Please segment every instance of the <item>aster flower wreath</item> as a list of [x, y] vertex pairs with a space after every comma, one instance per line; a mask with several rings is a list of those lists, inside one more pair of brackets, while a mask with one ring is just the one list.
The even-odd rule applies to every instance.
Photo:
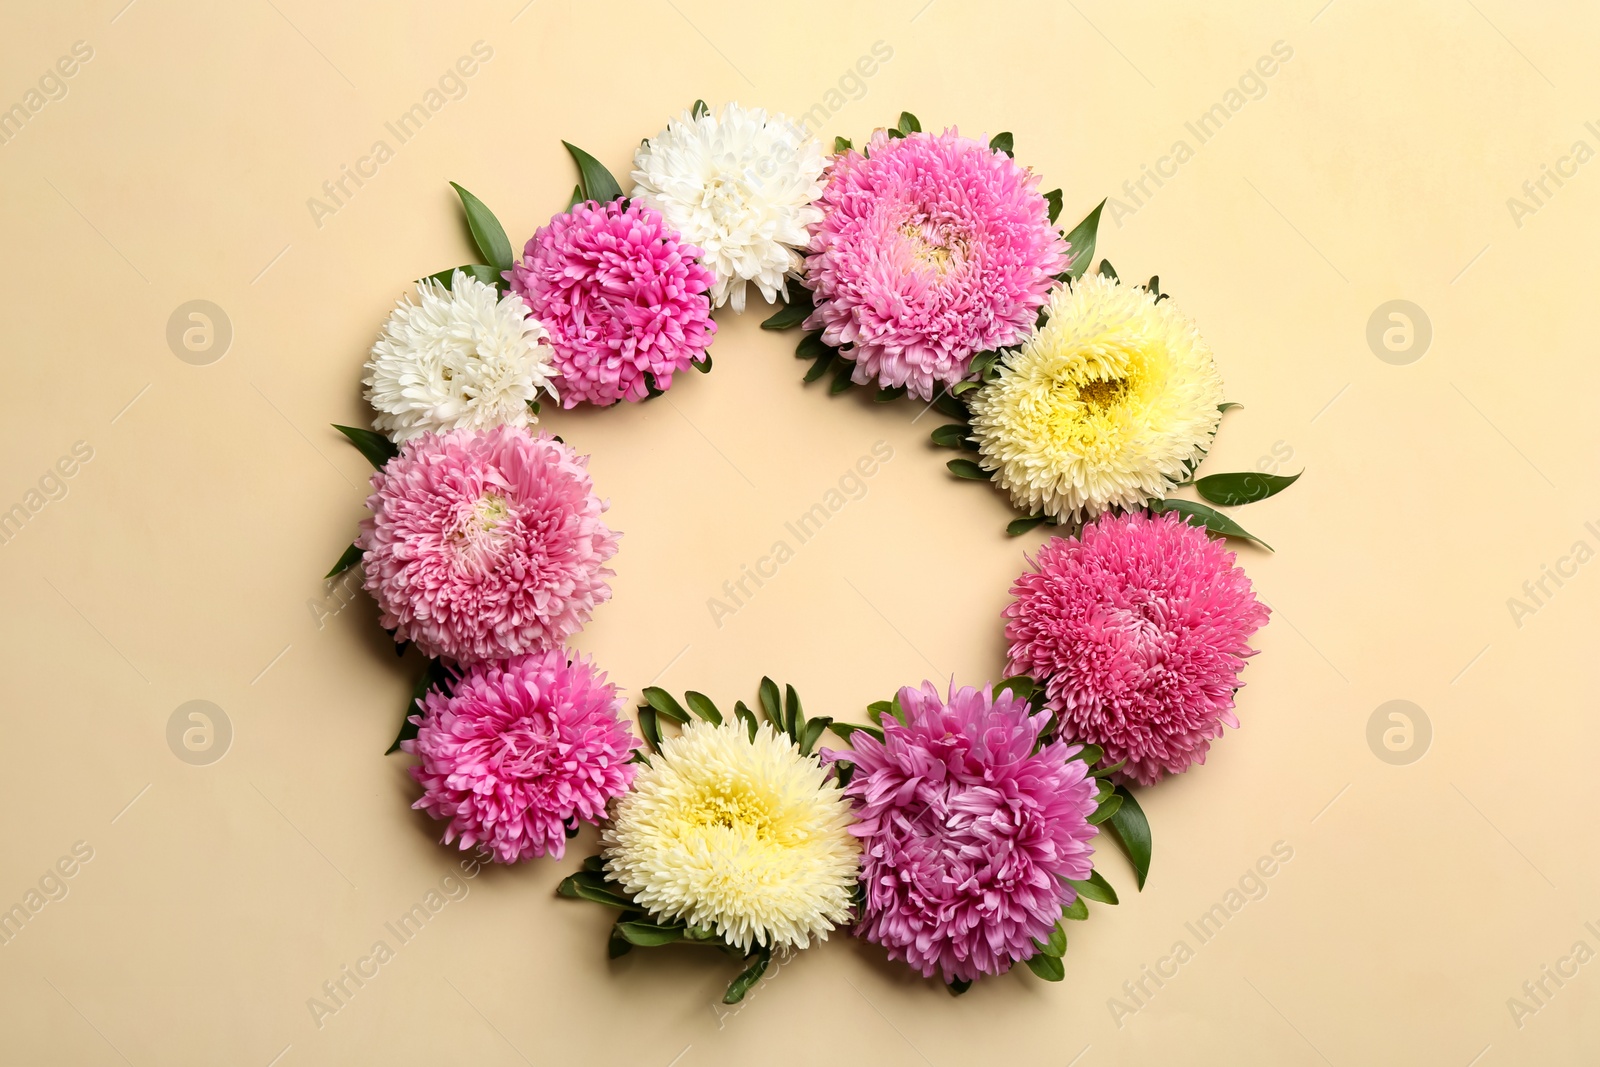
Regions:
[[[424, 277], [390, 314], [365, 364], [372, 428], [336, 426], [374, 465], [366, 518], [328, 578], [357, 565], [399, 653], [414, 646], [425, 662], [391, 748], [415, 757], [416, 807], [444, 825], [442, 841], [506, 865], [563, 853], [584, 823], [600, 827], [600, 847], [557, 891], [613, 909], [609, 955], [679, 943], [716, 947], [739, 963], [724, 1000], [738, 1002], [780, 956], [807, 948], [842, 927], [956, 993], [1022, 963], [1043, 980], [1062, 980], [1067, 923], [1119, 898], [1093, 862], [1102, 827], [1127, 856], [1142, 890], [1151, 864], [1151, 830], [1131, 790], [1201, 763], [1233, 712], [1250, 638], [1269, 616], [1223, 539], [1258, 541], [1220, 510], [1272, 496], [1298, 478], [1253, 473], [1195, 476], [1228, 407], [1210, 349], [1155, 279], [1126, 286], [1106, 260], [1091, 274], [1100, 207], [1067, 233], [1055, 226], [1064, 198], [1015, 161], [1009, 132], [986, 141], [924, 131], [909, 112], [857, 150], [840, 137], [829, 154], [787, 117], [729, 103], [715, 114], [699, 100], [635, 150], [630, 195], [592, 155], [566, 143], [580, 177], [570, 202], [515, 253], [502, 225], [480, 199], [454, 185], [481, 260]], [[909, 396], [954, 418], [932, 441], [973, 454], [948, 463], [955, 476], [995, 482], [1022, 513], [1008, 532], [1059, 527], [1015, 581], [1002, 616], [1009, 651], [1003, 679], [980, 687], [920, 683], [866, 707], [867, 724], [806, 715], [795, 690], [762, 677], [753, 709], [740, 700], [726, 714], [705, 694], [644, 688], [635, 733], [623, 718], [624, 694], [568, 643], [606, 599], [618, 542], [580, 453], [537, 425], [543, 402], [607, 407], [659, 397], [687, 368], [710, 372], [715, 309], [743, 313], [752, 286], [778, 309], [762, 326], [806, 329], [796, 353], [813, 361], [806, 382], [832, 372], [831, 394], [870, 385], [883, 403]], [[1208, 504], [1168, 495], [1190, 485]]]

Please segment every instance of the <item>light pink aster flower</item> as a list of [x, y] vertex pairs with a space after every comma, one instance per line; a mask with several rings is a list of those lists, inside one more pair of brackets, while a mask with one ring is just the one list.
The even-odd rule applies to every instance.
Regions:
[[1132, 513], [1104, 517], [1084, 527], [1078, 539], [1051, 539], [1010, 589], [1015, 601], [1006, 608], [1010, 674], [1028, 674], [1046, 685], [1049, 703], [1070, 739], [1103, 746], [1108, 762], [1127, 761], [1121, 776], [1147, 785], [1204, 760], [1211, 740], [1238, 722], [1232, 710], [1251, 635], [1267, 621], [1269, 609], [1257, 601], [1248, 578], [1222, 542], [1171, 513], [1155, 518]]
[[1057, 740], [1033, 751], [1047, 716], [1030, 714], [1027, 704], [1008, 691], [993, 699], [988, 689], [953, 688], [943, 700], [930, 682], [898, 693], [905, 724], [885, 715], [883, 743], [863, 732], [852, 735], [852, 751], [828, 753], [856, 764], [846, 792], [855, 802], [858, 823], [849, 831], [861, 840], [865, 906], [856, 932], [928, 977], [938, 972], [946, 983], [1001, 973], [1037, 952], [1034, 941], [1045, 942], [1077, 893], [1065, 880], [1085, 880], [1091, 874], [1096, 784], [1082, 761], [1069, 759], [1079, 748]]
[[556, 649], [472, 667], [453, 682], [450, 695], [432, 689], [421, 702], [422, 714], [410, 717], [419, 726], [416, 738], [402, 743], [402, 749], [421, 758], [410, 772], [425, 794], [412, 806], [448, 823], [442, 840], [447, 844], [459, 837], [462, 851], [480, 844], [501, 864], [546, 855], [563, 857], [568, 828], [602, 819], [608, 802], [626, 791], [635, 773], [629, 759], [637, 743], [619, 713], [622, 696], [585, 657], [569, 660], [566, 650]]
[[505, 276], [550, 334], [559, 395], [567, 409], [582, 401], [604, 406], [621, 400], [638, 401], [648, 396], [647, 374], [660, 391], [668, 388], [674, 373], [704, 359], [716, 329], [709, 313], [713, 272], [698, 261], [702, 253], [666, 225], [658, 212], [640, 203], [616, 200], [607, 203], [585, 202], [554, 218], [527, 242], [523, 256]]
[[912, 395], [930, 400], [937, 386], [959, 383], [978, 352], [1017, 344], [1030, 333], [1055, 277], [1068, 269], [1067, 244], [1049, 220], [1047, 203], [1037, 189], [1038, 178], [1008, 156], [951, 129], [942, 134], [914, 133], [896, 140], [877, 130], [863, 154], [850, 150], [835, 157], [819, 205], [825, 214], [811, 241], [804, 283], [813, 291], [816, 308], [804, 326], [823, 331], [823, 340], [857, 363], [851, 380], [886, 387], [905, 386]]
[[616, 551], [617, 535], [600, 521], [605, 505], [595, 496], [584, 458], [548, 434], [503, 425], [490, 431], [461, 430], [412, 438], [372, 479], [374, 489], [357, 543], [362, 548], [366, 590], [378, 601], [384, 626], [394, 631], [397, 641], [413, 641], [426, 654], [466, 664], [557, 647], [585, 624], [595, 606], [610, 597], [604, 564]]

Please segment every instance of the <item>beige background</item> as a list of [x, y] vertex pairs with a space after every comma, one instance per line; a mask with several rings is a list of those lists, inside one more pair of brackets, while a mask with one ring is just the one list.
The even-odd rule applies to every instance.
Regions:
[[[1600, 216], [1600, 163], [1584, 167], [1518, 221], [1505, 203], [1600, 121], [1593, 9], [1484, 0], [1201, 5], [892, 3], [765, 6], [674, 0], [595, 8], [541, 0], [416, 4], [104, 2], [10, 7], [0, 45], [0, 107], [20, 100], [80, 40], [94, 55], [0, 152], [0, 229], [11, 265], [0, 509], [19, 502], [78, 440], [94, 455], [0, 552], [5, 624], [2, 908], [20, 901], [77, 841], [94, 856], [0, 953], [0, 1062], [26, 1064], [640, 1063], [1123, 1064], [1546, 1064], [1592, 1062], [1600, 1043], [1600, 965], [1590, 964], [1517, 1020], [1507, 1001], [1595, 935], [1593, 652], [1600, 574], [1584, 566], [1518, 627], [1506, 602], [1583, 540], [1597, 548], [1593, 239]], [[420, 813], [401, 756], [384, 757], [416, 663], [397, 663], [369, 602], [319, 581], [361, 516], [366, 462], [327, 426], [366, 419], [357, 384], [365, 350], [407, 279], [470, 258], [447, 180], [459, 180], [493, 206], [518, 244], [563, 204], [574, 180], [561, 137], [623, 171], [632, 146], [695, 98], [831, 113], [824, 131], [860, 138], [904, 109], [973, 134], [1014, 130], [1019, 157], [1065, 190], [1068, 223], [1186, 139], [1195, 153], [1135, 211], [1103, 225], [1101, 248], [1129, 278], [1156, 273], [1213, 343], [1235, 402], [1207, 469], [1307, 469], [1300, 485], [1238, 517], [1279, 550], [1241, 552], [1258, 591], [1274, 608], [1231, 731], [1204, 768], [1141, 794], [1156, 834], [1156, 866], [1141, 895], [1118, 854], [1103, 863], [1125, 900], [1074, 929], [1063, 985], [1012, 974], [957, 1000], [844, 938], [783, 967], [734, 1016], [717, 1014], [727, 967], [683, 949], [604, 960], [606, 912], [551, 895], [585, 851], [479, 876], [319, 1029], [306, 1004], [456, 866]], [[1006, 587], [1041, 534], [1008, 540], [1000, 497], [947, 476], [916, 407], [802, 388], [791, 335], [762, 334], [758, 314], [722, 317], [712, 376], [687, 375], [663, 401], [548, 420], [584, 452], [623, 538], [614, 595], [581, 638], [620, 683], [748, 697], [762, 672], [797, 684], [812, 712], [846, 715], [923, 676], [977, 683], [997, 675]], [[705, 604], [880, 439], [894, 458], [745, 608], [716, 627]], [[173, 309], [196, 298], [222, 306], [235, 334], [224, 359], [203, 367], [178, 360], [164, 338]], [[235, 732], [225, 758], [206, 767], [180, 762], [165, 739], [173, 709], [196, 698], [222, 707]], [[1409, 366], [1382, 362], [1366, 342], [1368, 316], [1391, 299], [1415, 301], [1432, 321], [1432, 347]], [[1368, 747], [1368, 717], [1393, 698], [1420, 705], [1434, 732], [1424, 759], [1392, 766]], [[480, 39], [494, 55], [408, 144], [384, 131]], [[1206, 145], [1184, 130], [1280, 40], [1294, 53]], [[1206, 945], [1186, 929], [1279, 841], [1294, 854]], [[383, 138], [395, 156], [318, 226], [306, 201]], [[1183, 939], [1194, 954], [1136, 1013], [1117, 1018], [1108, 1002]], [[870, 78], [840, 80], [880, 40], [893, 54]]]

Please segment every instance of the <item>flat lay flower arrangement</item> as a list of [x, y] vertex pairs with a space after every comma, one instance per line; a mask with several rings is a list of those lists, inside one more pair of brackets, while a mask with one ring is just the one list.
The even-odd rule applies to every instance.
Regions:
[[[1093, 862], [1103, 832], [1127, 854], [1141, 889], [1151, 866], [1151, 830], [1132, 791], [1188, 769], [1230, 725], [1250, 638], [1269, 618], [1225, 540], [1258, 541], [1223, 510], [1275, 495], [1298, 478], [1249, 473], [1197, 474], [1229, 405], [1209, 346], [1158, 283], [1127, 284], [1103, 258], [1092, 272], [1100, 207], [1068, 232], [1056, 226], [1064, 196], [1016, 161], [1011, 133], [985, 140], [925, 131], [910, 113], [865, 141], [824, 147], [783, 116], [729, 104], [715, 113], [699, 102], [636, 149], [629, 193], [591, 155], [568, 143], [580, 177], [569, 204], [515, 251], [484, 203], [456, 186], [482, 260], [425, 277], [389, 316], [365, 366], [373, 428], [338, 427], [375, 465], [367, 517], [329, 577], [357, 565], [400, 652], [413, 645], [428, 660], [391, 749], [415, 757], [416, 807], [443, 823], [443, 841], [504, 864], [561, 856], [583, 823], [599, 825], [601, 849], [556, 891], [615, 911], [609, 955], [677, 943], [715, 947], [732, 960], [726, 1002], [739, 1001], [779, 955], [805, 949], [843, 927], [955, 993], [1021, 963], [1045, 981], [1063, 978], [1068, 924], [1119, 898]], [[567, 644], [606, 599], [618, 544], [581, 453], [537, 426], [542, 404], [610, 406], [658, 397], [685, 371], [711, 372], [716, 309], [741, 314], [756, 297], [778, 306], [763, 327], [804, 330], [796, 351], [831, 394], [865, 386], [886, 404], [907, 396], [948, 416], [931, 443], [963, 453], [947, 465], [958, 478], [994, 483], [1021, 513], [1008, 530], [1055, 529], [1013, 583], [1001, 624], [1010, 650], [998, 682], [909, 685], [867, 707], [864, 722], [807, 714], [795, 689], [762, 677], [750, 704], [646, 687], [632, 729], [621, 690]], [[1206, 503], [1169, 495], [1190, 486]]]

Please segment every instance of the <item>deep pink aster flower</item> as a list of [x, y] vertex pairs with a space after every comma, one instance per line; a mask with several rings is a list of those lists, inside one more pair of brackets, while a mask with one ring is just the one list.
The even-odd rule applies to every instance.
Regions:
[[1090, 842], [1098, 830], [1086, 820], [1094, 810], [1097, 787], [1082, 761], [1068, 759], [1079, 748], [1057, 740], [1033, 752], [1046, 715], [1030, 715], [1027, 703], [1007, 691], [993, 699], [987, 689], [952, 688], [944, 701], [929, 682], [920, 689], [905, 687], [898, 695], [906, 723], [885, 716], [883, 743], [862, 732], [852, 736], [853, 751], [828, 754], [854, 762], [856, 770], [845, 791], [855, 802], [859, 822], [850, 831], [861, 840], [865, 906], [856, 932], [928, 977], [938, 971], [947, 983], [1007, 971], [1014, 962], [1033, 956], [1077, 894], [1065, 880], [1086, 880], [1092, 869]]
[[510, 863], [547, 854], [560, 858], [564, 853], [567, 824], [599, 821], [609, 800], [626, 791], [635, 769], [628, 761], [636, 742], [619, 713], [622, 696], [585, 657], [570, 660], [563, 649], [554, 650], [472, 667], [454, 681], [451, 696], [434, 689], [424, 697], [422, 714], [410, 717], [419, 727], [416, 739], [403, 742], [402, 749], [421, 758], [410, 772], [425, 794], [412, 806], [448, 823], [442, 840], [447, 844], [459, 837], [463, 851], [481, 843], [499, 863]]
[[1028, 674], [1045, 683], [1049, 700], [1067, 737], [1104, 747], [1109, 762], [1128, 760], [1122, 776], [1147, 785], [1204, 760], [1211, 739], [1239, 723], [1231, 710], [1251, 635], [1267, 621], [1269, 610], [1255, 599], [1250, 582], [1223, 543], [1171, 513], [1155, 518], [1135, 513], [1103, 517], [1085, 527], [1078, 539], [1052, 538], [1010, 589], [1015, 601], [1005, 609], [1010, 674]]
[[662, 391], [669, 387], [673, 373], [703, 359], [717, 327], [710, 317], [709, 290], [715, 279], [712, 271], [697, 261], [703, 253], [666, 225], [658, 212], [640, 203], [615, 200], [608, 203], [585, 202], [554, 218], [527, 242], [522, 259], [505, 275], [549, 333], [559, 376], [556, 386], [565, 408], [584, 401], [604, 406], [620, 400], [638, 401], [648, 396], [646, 373]]
[[585, 623], [596, 605], [610, 597], [604, 564], [616, 551], [617, 536], [599, 518], [605, 507], [593, 492], [584, 458], [546, 433], [502, 425], [494, 430], [425, 434], [404, 443], [399, 454], [373, 475], [373, 492], [357, 543], [364, 550], [365, 587], [379, 603], [383, 625], [400, 641], [414, 641], [424, 654], [469, 663], [557, 647]]
[[863, 154], [851, 150], [835, 157], [819, 206], [825, 215], [811, 242], [804, 283], [813, 290], [816, 308], [804, 326], [823, 330], [823, 340], [857, 363], [851, 380], [886, 387], [905, 386], [912, 395], [930, 400], [936, 387], [961, 381], [975, 353], [1019, 343], [1032, 329], [1055, 276], [1068, 268], [1067, 244], [1049, 220], [1047, 203], [1037, 189], [1038, 178], [1008, 156], [951, 129], [942, 134], [916, 133], [896, 140], [877, 130]]

